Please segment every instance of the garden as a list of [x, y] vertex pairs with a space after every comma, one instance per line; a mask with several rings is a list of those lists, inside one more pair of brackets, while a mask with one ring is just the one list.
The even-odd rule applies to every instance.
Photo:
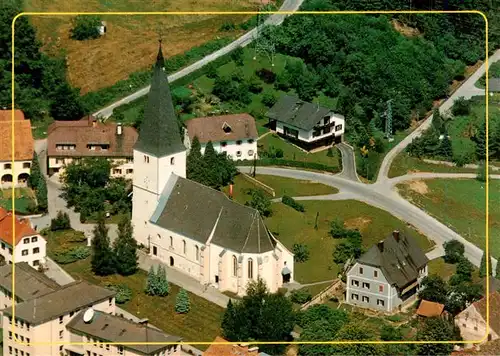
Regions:
[[[15, 188], [14, 194], [15, 206], [16, 213], [25, 214], [33, 213], [36, 207], [36, 202], [35, 193], [29, 188]], [[0, 206], [8, 210], [12, 210], [12, 189], [9, 188], [0, 190]]]

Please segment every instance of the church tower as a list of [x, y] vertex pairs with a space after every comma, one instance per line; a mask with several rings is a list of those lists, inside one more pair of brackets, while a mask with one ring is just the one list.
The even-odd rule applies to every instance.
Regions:
[[149, 247], [149, 220], [157, 206], [158, 200], [171, 174], [186, 178], [186, 148], [183, 144], [166, 73], [164, 71], [164, 59], [160, 40], [159, 49], [155, 66], [153, 72], [151, 85], [144, 113], [144, 117], [140, 127], [139, 136], [134, 147], [133, 159], [134, 165], [132, 208], [132, 220], [136, 241]]

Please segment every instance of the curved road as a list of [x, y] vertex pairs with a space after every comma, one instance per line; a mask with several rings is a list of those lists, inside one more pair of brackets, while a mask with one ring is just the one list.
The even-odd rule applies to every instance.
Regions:
[[[243, 47], [254, 41], [258, 29], [254, 28], [228, 45], [179, 71], [169, 76], [167, 81], [172, 82], [189, 74], [201, 68], [209, 63], [239, 47]], [[121, 99], [102, 109], [92, 114], [97, 117], [107, 118], [112, 115], [113, 109], [130, 102], [147, 94], [150, 90], [150, 86], [147, 86], [126, 97]], [[280, 11], [297, 11], [304, 0], [285, 0], [279, 10]], [[265, 21], [265, 25], [280, 25], [288, 15], [284, 14], [273, 14]]]

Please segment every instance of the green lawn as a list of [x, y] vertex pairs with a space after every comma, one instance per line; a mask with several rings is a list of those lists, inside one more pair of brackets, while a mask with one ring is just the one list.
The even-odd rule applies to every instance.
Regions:
[[[76, 262], [64, 265], [64, 269], [76, 279], [82, 279], [94, 284], [104, 286], [110, 283], [114, 285], [119, 284], [126, 284], [132, 291], [132, 299], [128, 302], [119, 306], [140, 318], [148, 318], [150, 323], [158, 327], [167, 333], [180, 336], [187, 342], [192, 341], [213, 341], [220, 333], [220, 323], [224, 309], [198, 296], [188, 292], [192, 309], [188, 314], [182, 315], [175, 313], [175, 304], [176, 296], [180, 288], [170, 282], [171, 289], [170, 294], [165, 297], [148, 296], [143, 291], [146, 284], [147, 272], [140, 270], [134, 275], [125, 277], [118, 275], [103, 277], [96, 276], [92, 273], [90, 265], [90, 257]], [[47, 248], [49, 257], [57, 249], [73, 247], [86, 244], [80, 240], [83, 233], [76, 231], [65, 231], [63, 232], [49, 232], [47, 240]], [[208, 346], [198, 345], [203, 351]]]
[[[29, 207], [30, 203], [35, 204], [34, 195], [33, 191], [28, 188], [15, 188], [15, 210], [20, 213], [29, 213]], [[12, 210], [12, 189], [4, 189], [0, 191], [0, 206], [8, 210]]]
[[449, 166], [440, 164], [436, 164], [428, 163], [420, 159], [413, 157], [409, 156], [406, 152], [402, 152], [397, 155], [392, 164], [388, 173], [388, 177], [391, 178], [400, 176], [414, 172], [424, 172], [447, 173], [476, 173], [478, 169], [470, 168]]
[[86, 240], [85, 236], [83, 232], [74, 230], [54, 231], [48, 230], [45, 236], [47, 243], [47, 253], [50, 258], [54, 259], [54, 252], [62, 250], [68, 250], [74, 247], [81, 246], [86, 246]]
[[440, 257], [430, 261], [428, 264], [428, 275], [432, 275], [436, 274], [442, 278], [446, 281], [453, 275], [456, 273], [456, 265], [452, 264], [446, 263], [442, 257]]
[[288, 160], [319, 163], [329, 166], [339, 167], [341, 155], [337, 148], [333, 147], [332, 150], [332, 157], [328, 157], [328, 150], [324, 150], [316, 153], [309, 153], [300, 149], [286, 141], [275, 134], [269, 134], [258, 141], [259, 150], [268, 150], [271, 146], [277, 149], [282, 149], [284, 154], [283, 159]]
[[33, 120], [31, 121], [32, 131], [33, 138], [36, 140], [46, 138], [49, 125], [55, 121], [51, 118], [46, 118], [42, 120]]
[[[412, 183], [406, 183], [398, 185], [401, 195], [430, 214], [482, 249], [485, 249], [486, 205], [485, 184], [473, 179], [461, 180], [433, 179], [419, 183], [422, 190], [424, 183], [429, 191], [424, 194], [410, 188]], [[489, 223], [490, 251], [493, 257], [500, 257], [500, 245], [496, 239], [500, 234], [500, 182], [492, 179], [489, 184]]]
[[[275, 190], [275, 199], [286, 195], [294, 197], [297, 196], [305, 196], [331, 194], [337, 193], [339, 189], [325, 185], [305, 180], [299, 180], [275, 176], [257, 174], [255, 178]], [[234, 178], [233, 193], [233, 199], [243, 204], [252, 198], [247, 193], [248, 189], [262, 188], [240, 174]], [[224, 193], [229, 194], [229, 186], [222, 189]], [[269, 198], [273, 198], [268, 192], [262, 189]]]
[[[330, 222], [336, 218], [342, 218], [346, 226], [350, 228], [359, 228], [363, 236], [363, 245], [366, 249], [389, 235], [393, 230], [398, 229], [403, 232], [409, 232], [416, 237], [419, 243], [427, 252], [434, 244], [421, 234], [410, 228], [403, 222], [384, 211], [360, 202], [351, 200], [347, 201], [300, 201], [306, 208], [306, 213], [299, 212], [281, 203], [272, 204], [273, 215], [265, 220], [270, 230], [287, 248], [291, 249], [294, 243], [302, 243], [308, 246], [310, 253], [309, 261], [295, 264], [295, 279], [301, 283], [311, 283], [335, 279], [339, 271], [337, 265], [333, 263], [332, 256], [335, 245], [343, 240], [335, 240], [329, 236]], [[317, 211], [319, 213], [318, 230], [314, 229]]]

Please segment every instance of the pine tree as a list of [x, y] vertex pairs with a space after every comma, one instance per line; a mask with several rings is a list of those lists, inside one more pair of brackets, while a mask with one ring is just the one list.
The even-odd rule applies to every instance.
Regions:
[[44, 177], [40, 177], [38, 181], [37, 186], [35, 189], [36, 196], [38, 207], [41, 211], [46, 211], [48, 207], [47, 187], [46, 184]]
[[165, 296], [169, 294], [170, 288], [166, 275], [166, 272], [164, 266], [160, 265], [159, 265], [157, 269], [156, 275], [157, 281], [156, 291], [156, 295], [161, 296]]
[[496, 126], [492, 128], [490, 126], [490, 133], [489, 142], [490, 152], [489, 152], [491, 156], [497, 158], [495, 159], [500, 159], [500, 121], [499, 119], [496, 125]]
[[96, 275], [103, 276], [114, 274], [116, 270], [115, 267], [115, 261], [114, 254], [110, 246], [110, 243], [108, 235], [108, 229], [105, 224], [104, 216], [100, 214], [96, 225], [93, 232], [94, 236], [92, 240], [92, 255], [91, 264], [92, 270]]
[[204, 173], [205, 169], [203, 159], [201, 152], [201, 145], [197, 136], [193, 138], [188, 156], [187, 155], [186, 170], [187, 178], [194, 181], [202, 183], [203, 181]]
[[137, 243], [133, 236], [133, 228], [131, 224], [129, 216], [124, 216], [118, 224], [118, 237], [114, 243], [114, 251], [116, 262], [117, 273], [125, 276], [134, 274], [137, 270], [138, 266]]
[[217, 189], [221, 186], [221, 174], [218, 168], [219, 164], [219, 158], [215, 150], [211, 141], [209, 141], [206, 145], [203, 157], [203, 161], [206, 168], [203, 179], [204, 179], [204, 184], [210, 187]]
[[476, 155], [479, 160], [485, 160], [486, 158], [486, 129], [485, 125], [480, 125], [476, 136], [474, 140], [476, 144]]
[[[479, 276], [482, 278], [486, 277], [486, 256], [484, 252], [480, 263]], [[492, 273], [491, 255], [488, 259], [489, 274], [491, 277]]]
[[437, 132], [438, 134], [442, 134], [444, 125], [443, 120], [440, 113], [439, 109], [435, 109], [433, 112], [432, 125]]
[[41, 175], [40, 167], [37, 153], [35, 151], [34, 154], [32, 161], [31, 169], [30, 171], [30, 175], [28, 179], [28, 186], [32, 188], [36, 188], [38, 186], [40, 178], [41, 179], [43, 179]]
[[438, 155], [443, 158], [448, 160], [452, 158], [453, 156], [452, 144], [450, 139], [449, 139], [447, 135], [445, 135], [445, 136], [441, 141], [438, 148]]
[[175, 309], [176, 312], [182, 314], [188, 313], [190, 309], [190, 304], [189, 297], [186, 291], [187, 290], [181, 289], [178, 294], [176, 298], [176, 302]]
[[146, 283], [145, 292], [148, 295], [156, 295], [157, 277], [156, 273], [152, 265], [149, 270]]

